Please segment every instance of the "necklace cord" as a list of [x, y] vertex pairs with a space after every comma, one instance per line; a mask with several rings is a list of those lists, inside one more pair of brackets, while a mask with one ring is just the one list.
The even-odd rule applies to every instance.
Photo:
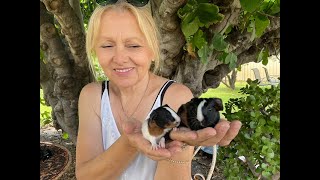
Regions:
[[150, 76], [149, 74], [147, 86], [138, 104], [131, 115], [129, 117], [127, 114], [124, 110], [123, 105], [121, 98], [120, 97], [120, 102], [122, 110], [123, 111], [125, 116], [126, 116], [127, 119], [131, 119], [132, 117], [133, 116], [140, 105], [144, 97], [149, 85], [150, 80]]

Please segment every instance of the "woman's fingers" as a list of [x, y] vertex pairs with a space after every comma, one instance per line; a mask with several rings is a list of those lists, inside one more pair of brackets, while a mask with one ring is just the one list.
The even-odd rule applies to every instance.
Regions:
[[212, 146], [217, 144], [221, 146], [225, 146], [227, 145], [235, 138], [239, 131], [241, 127], [241, 122], [237, 120], [230, 122], [226, 120], [222, 119], [221, 119], [219, 123], [213, 128], [209, 127], [195, 131], [191, 131], [190, 129], [186, 128], [179, 128], [178, 130], [170, 132], [170, 137], [175, 140], [187, 143], [187, 144], [195, 146]]
[[[208, 128], [210, 129], [215, 129], [217, 134], [213, 135], [208, 134], [202, 135], [205, 140], [201, 142], [200, 146], [212, 146], [218, 144], [222, 138], [226, 135], [227, 132], [230, 127], [229, 122], [227, 121], [221, 121], [214, 127], [216, 128]], [[207, 129], [207, 128], [203, 129], [203, 130]], [[201, 131], [201, 130], [197, 130], [200, 131], [199, 134]]]
[[226, 146], [230, 144], [230, 143], [237, 135], [238, 134], [242, 124], [241, 123], [240, 121], [236, 120], [235, 120], [230, 123], [230, 127], [227, 132], [225, 136], [222, 138], [218, 144], [221, 146]]
[[187, 128], [181, 127], [182, 128], [177, 128], [177, 130], [173, 131], [171, 131], [169, 135], [170, 135], [170, 138], [174, 140], [183, 142], [197, 139], [197, 135], [198, 136], [196, 132], [195, 131], [191, 131], [191, 130]]

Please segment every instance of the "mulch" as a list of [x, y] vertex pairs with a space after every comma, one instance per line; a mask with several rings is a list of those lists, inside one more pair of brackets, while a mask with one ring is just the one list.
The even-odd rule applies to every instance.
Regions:
[[70, 165], [71, 161], [71, 154], [68, 149], [58, 144], [54, 144], [49, 142], [40, 142], [40, 180], [54, 180], [59, 179], [59, 178], [66, 170]]

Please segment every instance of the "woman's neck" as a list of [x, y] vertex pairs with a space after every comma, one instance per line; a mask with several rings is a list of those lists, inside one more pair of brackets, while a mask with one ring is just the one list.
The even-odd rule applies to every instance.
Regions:
[[149, 74], [148, 73], [145, 77], [132, 87], [124, 88], [119, 87], [115, 86], [114, 89], [114, 93], [113, 91], [114, 95], [115, 93], [114, 100], [119, 102], [120, 107], [118, 106], [121, 110], [120, 112], [124, 113], [126, 119], [130, 119], [133, 118], [139, 109], [141, 105], [143, 105], [142, 101], [147, 97], [146, 96], [149, 86], [150, 78], [151, 78]]
[[122, 87], [117, 85], [111, 81], [109, 82], [110, 86], [110, 89], [113, 93], [115, 95], [123, 100], [123, 102], [131, 99], [136, 99], [132, 97], [140, 97], [145, 93], [143, 92], [148, 93], [144, 91], [148, 91], [148, 87], [152, 78], [152, 77], [151, 73], [149, 73], [145, 75], [142, 80], [139, 81], [135, 84], [129, 87]]

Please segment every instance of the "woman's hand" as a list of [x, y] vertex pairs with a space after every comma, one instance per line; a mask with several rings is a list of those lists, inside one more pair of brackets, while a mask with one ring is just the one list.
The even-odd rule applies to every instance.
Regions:
[[180, 128], [176, 131], [172, 131], [170, 134], [171, 139], [184, 142], [190, 145], [197, 146], [215, 146], [213, 145], [225, 146], [229, 145], [231, 141], [235, 138], [239, 131], [241, 127], [241, 122], [237, 120], [235, 120], [231, 122], [227, 121], [228, 120], [221, 119], [219, 123], [213, 128], [209, 127], [200, 130], [194, 131], [193, 131], [188, 128]]
[[151, 147], [151, 143], [143, 137], [141, 130], [141, 125], [143, 124], [139, 121], [135, 120], [129, 120], [131, 121], [127, 121], [122, 125], [123, 133], [122, 135], [125, 135], [127, 139], [130, 146], [134, 148], [143, 153], [150, 158], [157, 161], [169, 158], [174, 154], [181, 151], [181, 147], [183, 143], [179, 141], [173, 141], [169, 143], [166, 143], [166, 148], [160, 148], [157, 150], [152, 150]]

